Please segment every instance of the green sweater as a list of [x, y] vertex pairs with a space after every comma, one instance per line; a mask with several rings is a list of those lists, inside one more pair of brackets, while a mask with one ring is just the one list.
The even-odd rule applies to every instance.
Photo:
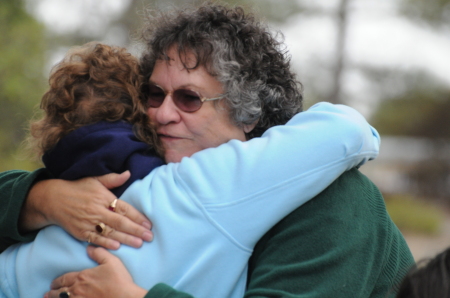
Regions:
[[[356, 169], [345, 173], [319, 195], [293, 212], [271, 229], [257, 244], [249, 263], [248, 286], [246, 297], [296, 297], [300, 298], [321, 297], [377, 297], [384, 298], [399, 283], [406, 272], [415, 262], [403, 237], [387, 213], [382, 196], [376, 186]], [[0, 238], [9, 240], [3, 244], [8, 245], [13, 241], [27, 241], [34, 235], [20, 235], [17, 229], [17, 221], [20, 207], [26, 196], [27, 191], [35, 179], [42, 179], [46, 173], [40, 170], [32, 173], [20, 171], [7, 172], [0, 174], [0, 193], [1, 207]], [[147, 293], [146, 297], [183, 298], [192, 296], [174, 289], [164, 284], [157, 284]]]

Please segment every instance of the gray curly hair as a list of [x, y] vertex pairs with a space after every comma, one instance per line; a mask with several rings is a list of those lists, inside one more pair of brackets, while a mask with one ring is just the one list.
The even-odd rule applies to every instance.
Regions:
[[[237, 126], [256, 124], [255, 128], [246, 135], [248, 139], [260, 136], [269, 128], [276, 125], [284, 124], [296, 114], [302, 110], [302, 86], [290, 68], [290, 57], [285, 49], [283, 42], [278, 40], [279, 35], [272, 35], [267, 26], [258, 21], [253, 14], [244, 12], [243, 7], [228, 7], [212, 3], [208, 3], [194, 9], [180, 9], [165, 13], [161, 12], [156, 16], [149, 15], [142, 34], [146, 47], [141, 59], [141, 70], [144, 76], [144, 88], [150, 77], [157, 59], [168, 59], [167, 52], [175, 45], [185, 69], [193, 69], [202, 66], [223, 85], [231, 119]], [[192, 53], [196, 59], [196, 64], [188, 66], [183, 58], [188, 53]]]

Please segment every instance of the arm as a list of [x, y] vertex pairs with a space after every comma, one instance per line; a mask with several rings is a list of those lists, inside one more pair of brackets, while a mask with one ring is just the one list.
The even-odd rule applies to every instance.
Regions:
[[[248, 179], [235, 179], [235, 173], [240, 173], [241, 177], [252, 177], [257, 181], [270, 181], [271, 186], [276, 183], [273, 178], [273, 166], [265, 168], [263, 160], [272, 160], [282, 172], [274, 178], [283, 183], [289, 180], [291, 184], [303, 186], [301, 200], [291, 200], [285, 204], [277, 217], [273, 216], [263, 225], [255, 221], [251, 221], [255, 226], [247, 225], [248, 230], [258, 227], [260, 231], [265, 231], [296, 206], [311, 198], [324, 188], [345, 170], [358, 165], [378, 154], [379, 136], [359, 113], [348, 107], [322, 103], [297, 116], [286, 125], [265, 133], [263, 137], [251, 140], [253, 147], [250, 154], [246, 153], [247, 144], [235, 140], [208, 153], [196, 154], [196, 158], [183, 160], [181, 164], [172, 164], [168, 170], [174, 172], [171, 179], [173, 183], [183, 185], [188, 196], [194, 197], [198, 196], [200, 203], [212, 207], [223, 203], [223, 197], [238, 199], [246, 195], [239, 191], [245, 190], [248, 194], [270, 190], [261, 188], [261, 183], [249, 183]], [[121, 185], [117, 181], [113, 183], [91, 178], [87, 178], [78, 181], [48, 180], [37, 183], [31, 189], [25, 201], [25, 191], [20, 199], [26, 202], [23, 206], [20, 223], [23, 230], [34, 230], [50, 224], [56, 224], [61, 226], [78, 239], [84, 241], [89, 238], [89, 232], [94, 237], [91, 242], [113, 249], [117, 248], [119, 242], [138, 247], [143, 243], [141, 239], [148, 240], [148, 233], [141, 224], [149, 222], [130, 205], [123, 201], [118, 201], [119, 213], [128, 217], [107, 211], [107, 207], [115, 198], [104, 186], [105, 182], [110, 187]], [[97, 222], [103, 222], [120, 232], [112, 234], [110, 239], [92, 232]], [[217, 220], [230, 231], [234, 230], [238, 234], [245, 234], [240, 225], [230, 226], [237, 220], [220, 217], [223, 213], [216, 216]], [[246, 212], [242, 205], [234, 204], [234, 210], [229, 209], [225, 213], [254, 218], [252, 214]], [[293, 167], [289, 161], [289, 168], [282, 164], [287, 162], [285, 156], [298, 156], [300, 153], [303, 157], [297, 160], [298, 167]], [[160, 175], [161, 185], [165, 185], [167, 189], [177, 189], [169, 184], [164, 175]], [[228, 181], [236, 180], [232, 188], [222, 182], [224, 178]], [[282, 154], [277, 149], [280, 141], [285, 140]], [[253, 244], [263, 234], [253, 233]], [[230, 170], [218, 172], [216, 168], [225, 168]], [[178, 198], [180, 194], [174, 193], [172, 198]], [[260, 204], [273, 202], [268, 195], [269, 200]], [[231, 156], [226, 160], [222, 156]], [[296, 179], [300, 179], [301, 183], [296, 183]], [[249, 208], [255, 212], [258, 208]], [[256, 165], [259, 170], [254, 171]], [[216, 161], [213, 165], [210, 160]], [[284, 171], [285, 167], [291, 170]], [[270, 208], [265, 209], [270, 212]]]
[[[262, 237], [256, 246], [249, 262], [249, 267], [246, 297], [296, 297], [300, 298], [341, 297], [360, 297], [383, 298], [395, 296], [394, 288], [398, 285], [409, 268], [415, 263], [406, 242], [386, 211], [382, 197], [375, 185], [356, 169], [344, 174], [324, 191], [309, 202], [297, 209], [281, 221]], [[178, 291], [164, 284], [158, 284], [149, 291], [146, 297], [189, 298], [189, 294]]]
[[385, 298], [400, 280], [414, 261], [405, 240], [389, 216], [385, 208], [383, 199], [376, 186], [357, 170], [353, 170], [344, 174], [328, 188], [308, 203], [297, 209], [271, 229], [258, 243], [250, 259], [246, 297], [303, 297], [307, 298], [320, 297], [370, 297]]
[[[51, 289], [45, 296], [47, 298], [58, 298], [61, 291], [60, 288], [64, 285], [69, 285], [73, 286], [77, 285], [76, 297], [85, 297], [87, 296], [99, 298], [104, 297], [110, 297], [133, 298], [144, 297], [147, 291], [134, 284], [132, 278], [122, 263], [118, 258], [107, 251], [103, 248], [98, 247], [88, 246], [87, 251], [89, 256], [100, 265], [90, 270], [86, 270], [79, 273], [70, 273], [61, 278], [56, 279], [52, 282]], [[112, 288], [107, 286], [110, 284], [116, 285]], [[86, 283], [85, 279], [92, 282]]]
[[0, 215], [0, 252], [15, 242], [27, 242], [33, 240], [38, 230], [51, 224], [56, 224], [61, 226], [78, 239], [86, 241], [88, 235], [98, 222], [102, 221], [117, 230], [108, 237], [101, 237], [96, 233], [92, 233], [92, 243], [116, 250], [121, 243], [136, 247], [142, 246], [142, 239], [147, 241], [152, 238], [150, 222], [132, 206], [124, 202], [118, 203], [116, 213], [111, 212], [106, 208], [116, 197], [107, 189], [121, 185], [130, 176], [126, 172], [120, 175], [111, 174], [95, 178], [88, 178], [75, 181], [67, 181], [56, 179], [51, 179], [50, 175], [44, 168], [33, 172], [19, 171], [8, 171], [0, 174], [0, 198], [2, 211]]
[[[296, 116], [285, 125], [271, 128], [260, 138], [256, 138], [247, 142], [231, 141], [221, 146], [196, 153], [190, 158], [185, 158], [178, 164], [171, 164], [157, 169], [140, 183], [136, 183], [128, 189], [123, 198], [128, 199], [141, 210], [157, 210], [161, 201], [168, 200], [175, 204], [180, 201], [197, 205], [238, 242], [245, 247], [252, 249], [257, 240], [283, 217], [324, 189], [345, 171], [357, 166], [378, 155], [379, 136], [360, 114], [350, 107], [321, 103]], [[149, 189], [148, 194], [144, 199], [142, 193]]]
[[25, 232], [20, 230], [18, 225], [20, 214], [28, 193], [28, 190], [33, 186], [35, 182], [48, 178], [48, 174], [44, 169], [40, 169], [33, 172], [21, 171], [8, 171], [0, 173], [0, 251], [2, 251], [12, 244], [18, 242], [25, 242], [33, 240], [36, 233], [31, 231]]
[[[323, 170], [330, 170], [336, 175], [365, 161], [377, 155], [379, 141], [378, 136], [361, 116], [350, 108], [322, 104], [298, 116], [285, 126], [272, 129], [260, 139], [242, 143], [233, 141], [216, 149], [206, 150], [189, 159], [185, 159], [179, 164], [173, 164], [157, 169], [142, 181], [147, 192], [139, 191], [141, 198], [136, 204], [144, 204], [141, 208], [159, 210], [157, 204], [164, 201], [161, 196], [175, 197], [179, 193], [184, 197], [182, 201], [188, 201], [195, 197], [205, 205], [216, 207], [224, 197], [228, 200], [238, 199], [232, 204], [226, 201], [224, 206], [241, 204], [241, 198], [249, 194], [264, 192], [266, 184], [254, 182], [270, 178], [270, 183], [279, 186], [281, 182], [289, 181], [284, 188], [294, 188], [303, 192], [296, 192], [297, 196], [310, 196], [311, 192], [308, 188], [313, 184], [329, 184], [335, 177], [328, 176], [326, 179], [322, 179]], [[158, 296], [162, 293], [177, 295], [185, 295], [159, 283], [148, 292], [147, 297]], [[306, 144], [305, 148], [312, 145], [329, 145], [325, 148], [311, 147], [302, 159], [286, 160], [288, 155], [298, 159], [298, 143]], [[274, 176], [273, 171], [266, 171], [263, 161], [272, 160], [272, 170], [274, 165], [282, 169], [281, 173]], [[143, 194], [147, 195], [149, 181], [151, 185], [150, 191], [158, 199], [142, 198]], [[216, 169], [231, 166], [231, 172], [221, 173]], [[294, 178], [305, 179], [300, 183], [293, 182], [291, 170], [295, 172]], [[133, 192], [128, 191], [123, 195], [133, 198]], [[276, 151], [273, 147], [283, 147], [283, 152]], [[151, 207], [144, 205], [150, 202], [156, 206]], [[269, 194], [271, 201], [275, 201], [273, 195]], [[141, 188], [131, 186], [132, 189], [138, 190]], [[232, 188], [227, 181], [233, 181]], [[234, 228], [227, 226], [228, 232]], [[172, 180], [177, 181], [170, 187]], [[243, 222], [241, 217], [236, 222]], [[314, 187], [313, 192], [320, 191]], [[295, 170], [301, 172], [300, 177]], [[253, 183], [247, 179], [255, 179]], [[280, 146], [280, 136], [283, 141]], [[305, 178], [313, 175], [312, 179]], [[222, 161], [228, 165], [221, 165]], [[234, 196], [236, 190], [239, 194]], [[223, 156], [228, 156], [225, 161]], [[265, 215], [259, 217], [265, 219]], [[166, 194], [171, 191], [175, 193]], [[233, 176], [232, 180], [228, 175]]]

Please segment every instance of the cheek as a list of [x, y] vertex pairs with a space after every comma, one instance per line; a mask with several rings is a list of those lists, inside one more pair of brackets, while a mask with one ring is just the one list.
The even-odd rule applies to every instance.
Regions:
[[151, 118], [153, 117], [153, 109], [151, 108], [147, 108], [147, 112], [146, 110], [148, 116]]
[[152, 108], [148, 108], [146, 112], [149, 117], [151, 122], [154, 123], [155, 123], [155, 117], [156, 109]]
[[208, 126], [203, 126], [203, 130], [197, 136], [197, 142], [200, 147], [204, 149], [212, 147], [216, 147], [229, 141], [233, 139], [244, 141], [246, 140], [243, 130], [227, 121], [222, 121], [215, 123]]

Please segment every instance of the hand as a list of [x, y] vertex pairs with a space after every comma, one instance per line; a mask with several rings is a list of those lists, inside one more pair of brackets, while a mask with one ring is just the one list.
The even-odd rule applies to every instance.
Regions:
[[93, 297], [97, 298], [106, 297], [110, 298], [117, 297], [144, 297], [147, 293], [146, 289], [141, 288], [134, 283], [132, 277], [119, 259], [104, 249], [97, 247], [89, 246], [87, 250], [90, 257], [99, 264], [99, 266], [79, 272], [73, 272], [62, 275], [53, 281], [51, 285], [51, 290], [43, 297], [48, 298], [58, 298], [60, 293], [63, 291], [69, 292], [71, 298], [86, 297]]
[[[94, 244], [110, 249], [118, 249], [121, 243], [137, 248], [141, 246], [144, 241], [151, 241], [153, 237], [150, 221], [132, 206], [124, 201], [118, 200], [116, 206], [115, 212], [110, 211], [108, 207], [116, 198], [108, 189], [120, 186], [129, 178], [131, 174], [127, 171], [121, 174], [108, 174], [100, 177], [86, 178], [75, 181], [68, 181], [57, 179], [40, 181], [31, 189], [21, 213], [20, 228], [25, 231], [35, 230], [51, 224], [60, 226], [73, 236], [82, 241], [88, 241]], [[106, 225], [103, 234], [96, 232], [96, 227], [100, 222]]]

